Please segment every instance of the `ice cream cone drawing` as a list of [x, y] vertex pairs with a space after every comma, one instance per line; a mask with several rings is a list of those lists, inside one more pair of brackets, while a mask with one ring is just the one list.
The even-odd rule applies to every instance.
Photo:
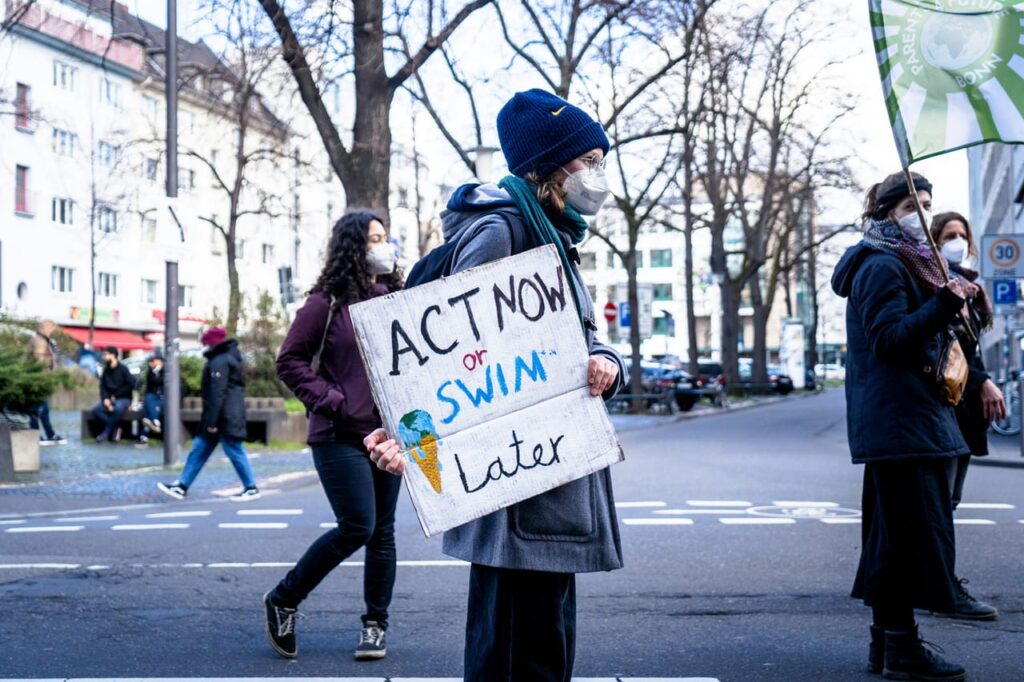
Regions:
[[442, 489], [441, 474], [441, 464], [438, 458], [438, 452], [441, 441], [436, 431], [430, 414], [422, 410], [414, 410], [401, 418], [398, 428], [399, 436], [408, 452], [410, 460], [417, 465], [421, 472], [425, 475], [434, 491], [440, 495]]

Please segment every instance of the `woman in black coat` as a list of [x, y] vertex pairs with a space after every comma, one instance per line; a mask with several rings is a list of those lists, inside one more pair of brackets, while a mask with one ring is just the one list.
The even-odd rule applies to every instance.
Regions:
[[[848, 299], [847, 314], [848, 357], [846, 384], [849, 444], [854, 463], [865, 463], [863, 497], [862, 552], [853, 594], [873, 609], [869, 670], [900, 680], [964, 680], [964, 670], [924, 647], [915, 622], [914, 608], [948, 612], [955, 602], [954, 577], [955, 547], [946, 460], [969, 453], [952, 407], [941, 400], [935, 375], [944, 340], [964, 303], [964, 288], [958, 280], [945, 281], [940, 266], [926, 243], [926, 236], [902, 172], [888, 177], [869, 191], [865, 206], [863, 240], [845, 253], [831, 279], [835, 293]], [[932, 186], [925, 178], [915, 175], [918, 197], [926, 211], [930, 210]]]
[[[977, 261], [978, 255], [969, 223], [963, 215], [952, 211], [935, 216], [931, 228], [932, 236], [955, 275], [963, 281], [967, 300], [965, 313], [973, 334], [960, 331], [958, 337], [969, 365], [969, 375], [962, 402], [955, 408], [958, 424], [970, 450], [970, 454], [947, 460], [947, 474], [951, 489], [952, 509], [955, 511], [962, 498], [963, 485], [972, 456], [984, 456], [988, 454], [987, 433], [992, 420], [1004, 418], [1006, 409], [1002, 393], [992, 380], [985, 368], [977, 339], [992, 323], [992, 310], [983, 288], [975, 284], [979, 273], [971, 268]], [[966, 589], [967, 579], [955, 578], [954, 587], [957, 597], [952, 611], [936, 614], [953, 618], [969, 620], [995, 620], [998, 616], [998, 609], [974, 598]]]
[[235, 339], [228, 339], [224, 328], [215, 327], [206, 331], [200, 340], [208, 349], [204, 354], [207, 359], [202, 378], [202, 391], [203, 407], [199, 428], [193, 440], [193, 446], [179, 479], [170, 484], [158, 483], [158, 489], [176, 499], [184, 499], [192, 483], [219, 443], [234, 467], [243, 485], [242, 491], [230, 498], [235, 501], [249, 501], [258, 499], [260, 495], [243, 443], [246, 433], [246, 423], [244, 397], [243, 360]]

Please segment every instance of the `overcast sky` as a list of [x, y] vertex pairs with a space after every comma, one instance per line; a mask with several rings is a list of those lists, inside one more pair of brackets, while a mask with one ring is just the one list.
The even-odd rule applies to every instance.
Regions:
[[[866, 186], [899, 169], [899, 161], [886, 114], [872, 44], [866, 3], [851, 3], [847, 0], [818, 0], [823, 16], [833, 16], [839, 24], [835, 40], [828, 41], [837, 54], [850, 55], [840, 68], [840, 76], [849, 90], [857, 95], [859, 111], [850, 119], [851, 133], [858, 141], [856, 145], [858, 180]], [[960, 151], [913, 165], [915, 170], [928, 177], [935, 187], [935, 211], [954, 210], [969, 212], [968, 169], [966, 152]], [[195, 37], [195, 26], [200, 17], [198, 0], [178, 0], [179, 30], [184, 36]], [[128, 5], [142, 17], [159, 26], [165, 26], [165, 3], [154, 0], [128, 0]], [[826, 222], [844, 222], [854, 219], [860, 198], [849, 197], [827, 211]], [[442, 153], [449, 153], [445, 146]]]

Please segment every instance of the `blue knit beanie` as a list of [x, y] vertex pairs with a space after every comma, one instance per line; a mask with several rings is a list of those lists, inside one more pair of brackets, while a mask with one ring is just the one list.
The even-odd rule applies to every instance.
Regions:
[[523, 177], [532, 172], [542, 177], [592, 149], [600, 148], [607, 154], [610, 143], [600, 124], [582, 110], [563, 99], [539, 88], [516, 93], [502, 108], [497, 117], [497, 130], [501, 148], [510, 171], [516, 176]]

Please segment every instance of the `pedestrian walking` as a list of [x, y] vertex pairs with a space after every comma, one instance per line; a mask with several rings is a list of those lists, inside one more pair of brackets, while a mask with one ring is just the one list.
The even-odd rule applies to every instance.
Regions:
[[[55, 371], [57, 364], [57, 348], [53, 336], [59, 328], [52, 320], [41, 320], [38, 325], [30, 341], [30, 356], [50, 372]], [[50, 406], [48, 400], [44, 400], [29, 407], [29, 416], [30, 428], [43, 430], [40, 436], [40, 446], [46, 446], [64, 444], [68, 443], [66, 437], [55, 432], [50, 419]]]
[[147, 444], [150, 437], [154, 434], [161, 434], [164, 397], [164, 360], [161, 354], [155, 352], [148, 360], [148, 371], [139, 381], [139, 389], [143, 391], [143, 408], [142, 431], [137, 442], [142, 445]]
[[259, 499], [260, 495], [243, 442], [246, 435], [246, 422], [244, 396], [243, 360], [236, 339], [228, 339], [226, 329], [213, 326], [201, 336], [201, 343], [208, 349], [203, 353], [207, 360], [203, 370], [201, 394], [203, 406], [199, 427], [193, 439], [193, 444], [180, 477], [172, 483], [158, 483], [158, 489], [174, 499], [184, 499], [198, 474], [219, 444], [232, 464], [241, 481], [243, 488], [238, 494], [231, 496], [232, 501], [246, 502]]
[[395, 512], [401, 480], [374, 467], [362, 440], [381, 425], [357, 346], [349, 311], [350, 305], [401, 289], [402, 279], [396, 268], [395, 248], [388, 241], [383, 221], [371, 211], [350, 210], [334, 225], [328, 245], [325, 266], [286, 335], [277, 360], [278, 375], [306, 407], [309, 414], [308, 440], [320, 480], [338, 524], [313, 542], [292, 570], [263, 597], [267, 636], [274, 651], [287, 658], [297, 657], [295, 626], [298, 606], [332, 570], [358, 549], [365, 546], [363, 597], [365, 604], [360, 635], [354, 653], [356, 660], [377, 659], [386, 656], [386, 633], [396, 571], [396, 554], [394, 534]]
[[[607, 468], [444, 533], [444, 553], [471, 562], [463, 678], [468, 682], [570, 682], [574, 665], [576, 628], [576, 573], [614, 570], [623, 565], [610, 473]], [[613, 350], [595, 340], [594, 304], [579, 271], [576, 247], [586, 236], [589, 225], [583, 216], [596, 214], [610, 193], [603, 169], [609, 142], [599, 123], [571, 103], [540, 89], [517, 93], [499, 112], [497, 126], [501, 148], [512, 174], [497, 184], [466, 185], [456, 190], [442, 216], [445, 243], [454, 245], [452, 272], [457, 272], [546, 244], [555, 244], [567, 274], [589, 351], [588, 376], [593, 399], [610, 399], [621, 387], [625, 373], [621, 357]], [[406, 467], [397, 443], [379, 430], [366, 440], [378, 465], [396, 474]]]
[[104, 427], [96, 439], [97, 443], [119, 440], [121, 430], [119, 424], [124, 413], [132, 403], [135, 381], [130, 371], [120, 360], [120, 355], [117, 347], [109, 346], [102, 352], [103, 368], [100, 380], [100, 401], [93, 409], [93, 416], [104, 423]]
[[[963, 681], [965, 669], [925, 647], [915, 620], [914, 608], [949, 613], [956, 605], [954, 572], [955, 548], [950, 486], [946, 475], [949, 461], [970, 452], [958, 425], [954, 408], [941, 396], [937, 375], [951, 327], [965, 302], [964, 284], [958, 279], [946, 280], [931, 249], [903, 174], [898, 172], [870, 189], [865, 204], [863, 240], [846, 251], [831, 278], [834, 292], [847, 299], [848, 357], [846, 387], [849, 444], [854, 464], [864, 464], [862, 550], [852, 595], [872, 608], [873, 623], [870, 629], [869, 670], [893, 679]], [[932, 185], [922, 176], [914, 174], [918, 197], [926, 212], [931, 211]]]
[[[968, 454], [946, 460], [953, 512], [961, 502], [966, 474], [973, 456], [985, 456], [989, 453], [987, 436], [991, 421], [1005, 417], [1006, 407], [1002, 393], [992, 380], [986, 370], [978, 342], [981, 332], [990, 328], [993, 320], [992, 307], [983, 287], [975, 283], [980, 273], [975, 269], [978, 259], [978, 253], [969, 222], [963, 215], [955, 212], [948, 212], [935, 215], [931, 228], [933, 238], [947, 260], [951, 271], [962, 280], [967, 300], [964, 319], [969, 323], [972, 335], [959, 330], [958, 337], [969, 366], [968, 379], [962, 402], [956, 407], [957, 422], [970, 450]], [[952, 610], [935, 614], [953, 618], [967, 620], [994, 620], [998, 618], [998, 610], [993, 606], [974, 597], [967, 589], [968, 580], [954, 575], [956, 601]]]

